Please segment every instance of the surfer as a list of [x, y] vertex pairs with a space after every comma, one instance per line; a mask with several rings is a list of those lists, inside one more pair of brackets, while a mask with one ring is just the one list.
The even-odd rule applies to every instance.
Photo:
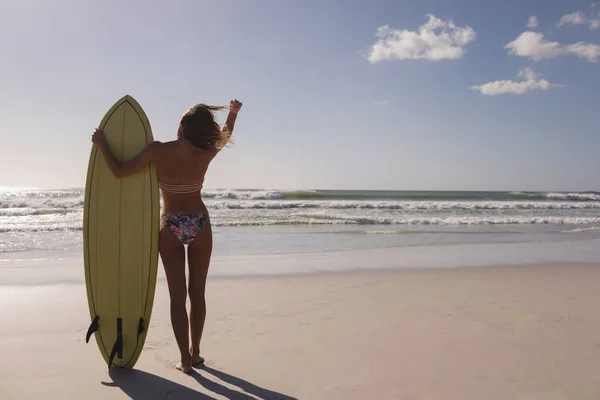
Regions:
[[[237, 116], [242, 106], [238, 100], [231, 100], [225, 125], [221, 128], [215, 119], [215, 112], [227, 109], [227, 107], [198, 104], [191, 107], [183, 114], [178, 128], [176, 140], [165, 142], [154, 141], [131, 160], [119, 162], [111, 152], [103, 132], [97, 129], [92, 136], [92, 142], [98, 145], [111, 171], [118, 178], [136, 173], [152, 162], [156, 167], [163, 202], [159, 238], [159, 250], [166, 274], [170, 296], [170, 311], [173, 330], [181, 355], [181, 362], [175, 367], [185, 373], [191, 373], [193, 365], [204, 363], [204, 359], [200, 354], [200, 344], [206, 316], [205, 286], [213, 245], [209, 213], [200, 195], [205, 175], [212, 160], [230, 142]], [[189, 279], [186, 286], [185, 269], [185, 258], [186, 245], [189, 271]], [[186, 302], [189, 293], [191, 307], [188, 321]]]

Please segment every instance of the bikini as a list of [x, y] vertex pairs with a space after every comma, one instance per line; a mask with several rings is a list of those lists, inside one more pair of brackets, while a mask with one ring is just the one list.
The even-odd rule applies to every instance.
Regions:
[[[177, 213], [173, 214], [164, 214], [161, 218], [161, 226], [165, 226], [169, 228], [173, 234], [181, 243], [186, 244], [192, 243], [203, 226], [209, 222], [209, 215], [202, 213]], [[159, 182], [159, 186], [163, 192], [174, 194], [186, 194], [198, 192], [202, 189], [203, 183], [185, 184], [168, 184], [163, 182]]]

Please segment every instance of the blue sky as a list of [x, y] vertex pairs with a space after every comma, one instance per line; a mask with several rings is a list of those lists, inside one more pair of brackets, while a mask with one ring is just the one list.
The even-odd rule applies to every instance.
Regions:
[[[172, 140], [182, 111], [196, 102], [226, 104], [234, 97], [245, 102], [236, 127], [236, 144], [219, 155], [205, 179], [207, 188], [518, 190], [599, 190], [600, 108], [600, 27], [596, 26], [600, 9], [589, 1], [448, 0], [380, 1], [331, 0], [283, 1], [252, 0], [224, 1], [126, 1], [22, 0], [0, 3], [0, 186], [83, 186], [91, 144], [90, 135], [108, 108], [125, 93], [137, 98], [149, 117], [156, 140]], [[536, 16], [537, 24], [527, 25], [531, 16]]]

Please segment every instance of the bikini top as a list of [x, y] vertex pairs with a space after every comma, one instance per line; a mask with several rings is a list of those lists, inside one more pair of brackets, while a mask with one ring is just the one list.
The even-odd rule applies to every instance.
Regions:
[[183, 184], [168, 184], [163, 182], [159, 182], [159, 186], [161, 190], [168, 193], [181, 194], [185, 194], [194, 193], [199, 191], [203, 188], [203, 183]]

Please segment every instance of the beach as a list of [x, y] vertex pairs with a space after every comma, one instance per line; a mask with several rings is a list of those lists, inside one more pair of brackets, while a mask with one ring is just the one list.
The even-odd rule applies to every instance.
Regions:
[[215, 245], [207, 286], [208, 315], [201, 349], [207, 363], [189, 377], [174, 369], [179, 354], [170, 324], [168, 290], [160, 262], [155, 301], [144, 350], [133, 370], [108, 370], [94, 341], [84, 342], [90, 321], [83, 274], [81, 221], [82, 189], [9, 189], [0, 193], [0, 353], [0, 398], [5, 399], [381, 399], [490, 399], [600, 399], [600, 291], [600, 218], [596, 215], [600, 202], [598, 193], [473, 193], [355, 192], [207, 191], [206, 201], [211, 213]]
[[[600, 37], [600, 1], [279, 1], [91, 2], [62, 1], [4, 1], [0, 7], [0, 33], [2, 37], [0, 144], [0, 400], [112, 400], [600, 400], [600, 136], [598, 132]], [[203, 313], [207, 313], [200, 344], [201, 365], [194, 365]], [[182, 247], [193, 246], [185, 261], [187, 280], [184, 285]], [[185, 318], [193, 332], [185, 345]]]
[[207, 367], [187, 376], [173, 369], [178, 353], [170, 326], [167, 288], [164, 282], [158, 284], [153, 315], [144, 351], [133, 371], [107, 369], [93, 340], [84, 343], [89, 320], [84, 285], [1, 286], [0, 352], [3, 360], [0, 372], [2, 399], [56, 399], [75, 398], [98, 399], [351, 399], [597, 399], [600, 395], [600, 317], [596, 310], [600, 300], [600, 264], [551, 265], [474, 268], [388, 270], [277, 276], [209, 278], [207, 293], [208, 317], [202, 347]]

